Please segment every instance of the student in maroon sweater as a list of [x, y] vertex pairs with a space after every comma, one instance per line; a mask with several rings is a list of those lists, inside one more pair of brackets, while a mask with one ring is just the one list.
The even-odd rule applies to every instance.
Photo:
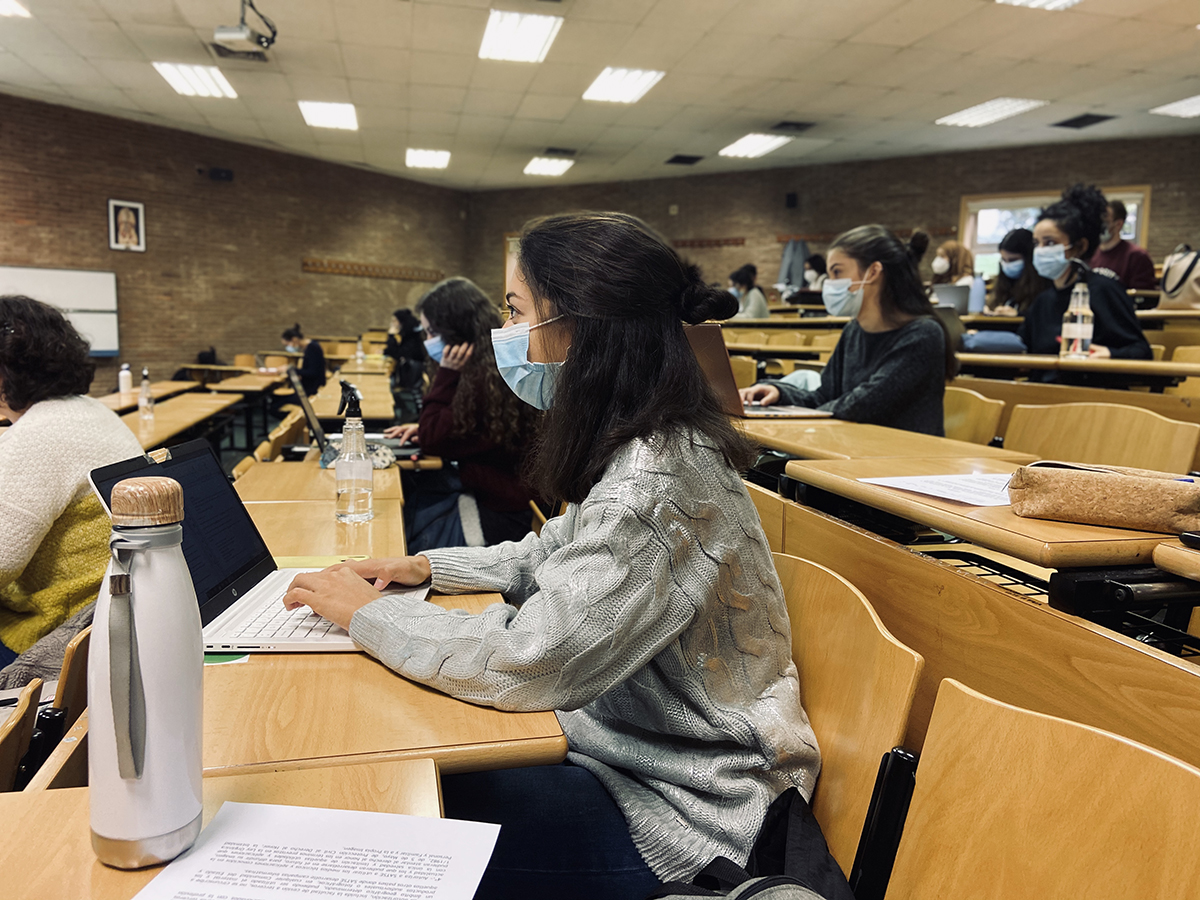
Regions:
[[417, 440], [425, 453], [440, 457], [449, 464], [440, 473], [423, 471], [405, 479], [406, 536], [410, 552], [449, 546], [479, 546], [520, 539], [530, 530], [532, 492], [521, 482], [520, 467], [535, 436], [539, 413], [514, 395], [499, 375], [491, 344], [491, 330], [502, 325], [499, 310], [475, 284], [464, 278], [452, 278], [438, 284], [422, 297], [416, 308], [427, 337], [425, 345], [436, 371], [417, 423], [389, 429], [386, 435]]

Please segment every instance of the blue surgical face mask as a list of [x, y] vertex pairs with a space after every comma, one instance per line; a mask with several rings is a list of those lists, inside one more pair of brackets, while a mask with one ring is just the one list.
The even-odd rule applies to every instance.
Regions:
[[556, 385], [563, 364], [559, 362], [537, 363], [529, 361], [529, 336], [532, 329], [541, 327], [562, 317], [558, 316], [535, 325], [524, 323], [492, 330], [493, 351], [498, 369], [503, 379], [517, 397], [536, 408], [543, 410], [549, 409], [553, 403]]
[[1066, 246], [1059, 244], [1035, 247], [1033, 254], [1033, 265], [1038, 274], [1050, 280], [1056, 280], [1065, 272], [1069, 264], [1066, 255]]
[[861, 285], [866, 282], [859, 282], [860, 286], [857, 290], [851, 290], [851, 286], [854, 282], [849, 277], [840, 279], [827, 279], [822, 286], [822, 299], [825, 306], [830, 315], [856, 317], [861, 309], [863, 300], [863, 289]]
[[441, 362], [445, 348], [445, 344], [441, 336], [435, 336], [423, 341], [426, 351], [430, 358], [439, 363]]
[[1019, 278], [1024, 271], [1025, 263], [1024, 259], [1019, 259], [1011, 261], [1000, 260], [1000, 268], [1004, 275], [1011, 280], [1015, 280]]

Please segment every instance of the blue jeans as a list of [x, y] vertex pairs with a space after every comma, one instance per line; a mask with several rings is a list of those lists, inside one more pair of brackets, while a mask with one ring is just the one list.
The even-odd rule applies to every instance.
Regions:
[[606, 789], [586, 768], [565, 764], [442, 776], [444, 814], [449, 818], [497, 823], [502, 826], [494, 852], [474, 900], [641, 900], [660, 884], [632, 843], [625, 819]]

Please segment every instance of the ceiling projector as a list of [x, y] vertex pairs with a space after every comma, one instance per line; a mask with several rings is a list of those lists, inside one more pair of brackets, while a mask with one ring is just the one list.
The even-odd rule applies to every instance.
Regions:
[[256, 31], [244, 23], [234, 26], [219, 26], [215, 29], [213, 39], [215, 44], [237, 52], [261, 52], [270, 48], [274, 41], [273, 37], [269, 37]]

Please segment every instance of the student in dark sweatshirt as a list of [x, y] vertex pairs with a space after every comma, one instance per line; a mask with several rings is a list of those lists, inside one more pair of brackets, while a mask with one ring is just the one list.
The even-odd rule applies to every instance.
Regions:
[[743, 401], [768, 405], [780, 403], [827, 410], [838, 418], [942, 436], [944, 384], [956, 372], [957, 365], [947, 332], [936, 316], [917, 266], [928, 245], [928, 236], [918, 230], [906, 244], [881, 225], [870, 225], [852, 229], [835, 239], [827, 255], [828, 277], [822, 288], [823, 301], [831, 315], [852, 316], [823, 372], [820, 386], [811, 392], [777, 381], [759, 383], [741, 391]]

